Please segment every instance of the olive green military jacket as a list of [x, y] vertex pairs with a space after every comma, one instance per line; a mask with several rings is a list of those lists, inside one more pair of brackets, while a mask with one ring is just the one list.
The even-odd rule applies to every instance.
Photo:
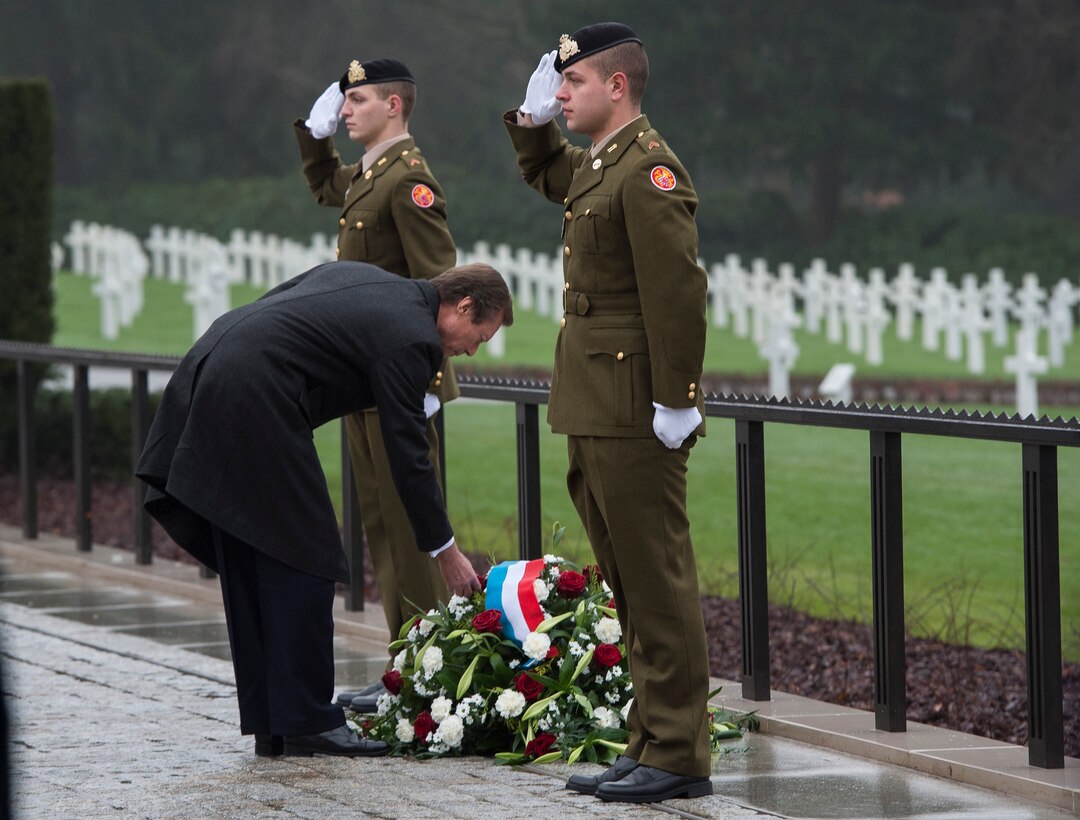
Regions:
[[[652, 437], [653, 401], [670, 408], [698, 407], [704, 415], [700, 385], [706, 334], [707, 276], [697, 261], [696, 195], [686, 170], [643, 115], [620, 130], [593, 160], [588, 150], [571, 146], [554, 122], [538, 127], [517, 126], [515, 110], [503, 115], [525, 182], [565, 209], [562, 225], [565, 312], [556, 346], [548, 419], [553, 432], [585, 436]], [[696, 433], [704, 435], [704, 423]]]
[[[340, 208], [337, 255], [339, 260], [365, 262], [404, 277], [429, 279], [456, 265], [456, 247], [447, 225], [445, 197], [412, 137], [393, 143], [364, 173], [359, 163], [347, 165], [342, 162], [331, 138], [315, 139], [300, 119], [294, 123], [307, 183], [319, 204]], [[430, 388], [444, 403], [459, 397], [459, 391], [451, 362], [448, 358]]]

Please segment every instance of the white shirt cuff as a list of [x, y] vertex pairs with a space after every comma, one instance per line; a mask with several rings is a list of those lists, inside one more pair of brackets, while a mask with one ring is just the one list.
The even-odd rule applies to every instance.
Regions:
[[438, 556], [439, 554], [453, 546], [454, 546], [456, 540], [452, 537], [447, 543], [433, 551], [429, 552], [430, 557], [434, 558]]

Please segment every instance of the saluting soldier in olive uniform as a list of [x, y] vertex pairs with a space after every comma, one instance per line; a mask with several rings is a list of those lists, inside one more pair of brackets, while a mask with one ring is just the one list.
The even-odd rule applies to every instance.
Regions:
[[[414, 77], [406, 66], [394, 59], [353, 61], [339, 82], [332, 83], [316, 102], [307, 121], [296, 120], [295, 129], [308, 185], [320, 204], [340, 209], [337, 255], [340, 260], [366, 262], [407, 278], [430, 278], [454, 266], [457, 249], [447, 226], [445, 196], [407, 129], [416, 94]], [[417, 611], [428, 611], [447, 595], [437, 564], [420, 555], [404, 508], [393, 483], [376, 409], [347, 416], [346, 425], [349, 450], [362, 518], [375, 575], [391, 637], [396, 637], [403, 623]], [[425, 399], [431, 462], [438, 466], [438, 438], [431, 418], [443, 403], [458, 397], [458, 388], [448, 359], [431, 385]], [[344, 165], [332, 142], [339, 120], [344, 120], [350, 139], [365, 146], [366, 152], [358, 164]], [[372, 711], [382, 687], [380, 683], [363, 691], [341, 694], [338, 701], [362, 711]]]
[[[708, 662], [695, 561], [686, 509], [686, 465], [691, 446], [704, 431], [700, 384], [706, 331], [706, 274], [697, 263], [696, 195], [686, 170], [641, 112], [640, 101], [648, 76], [648, 61], [640, 39], [624, 24], [600, 23], [561, 37], [558, 49], [544, 56], [529, 82], [524, 104], [504, 116], [525, 182], [562, 207], [565, 311], [556, 347], [548, 420], [553, 431], [568, 435], [568, 487], [603, 574], [612, 589], [625, 638], [635, 698], [627, 718], [630, 738], [626, 753], [601, 776], [573, 776], [566, 786], [608, 801], [645, 802], [712, 794], [707, 716]], [[591, 149], [572, 147], [552, 120], [561, 110], [570, 130], [590, 137]]]

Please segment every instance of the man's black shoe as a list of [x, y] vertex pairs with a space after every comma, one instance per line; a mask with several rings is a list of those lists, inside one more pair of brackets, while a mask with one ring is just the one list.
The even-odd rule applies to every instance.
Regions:
[[260, 734], [255, 734], [255, 755], [261, 757], [274, 757], [282, 755], [284, 750], [284, 739], [282, 735]]
[[370, 687], [352, 700], [348, 707], [353, 711], [362, 714], [369, 714], [377, 712], [378, 706], [378, 698], [387, 691], [380, 681], [376, 686], [378, 688]]
[[322, 755], [352, 757], [370, 757], [386, 755], [389, 750], [388, 745], [381, 741], [360, 737], [346, 726], [342, 725], [334, 729], [319, 734], [299, 736], [285, 736], [284, 741], [284, 756], [292, 756], [309, 757], [317, 754]]
[[589, 776], [585, 775], [574, 775], [569, 778], [565, 788], [589, 795], [595, 794], [599, 784], [617, 781], [637, 767], [637, 760], [624, 756], [619, 756], [614, 764], [598, 775]]
[[601, 784], [596, 789], [595, 796], [601, 800], [634, 803], [652, 803], [674, 798], [695, 798], [713, 794], [712, 781], [707, 777], [684, 776], [667, 772], [645, 765], [640, 765], [618, 780]]
[[381, 680], [364, 687], [363, 689], [343, 692], [335, 697], [335, 703], [341, 707], [348, 708], [355, 698], [371, 694], [373, 692], [380, 693], [383, 688]]

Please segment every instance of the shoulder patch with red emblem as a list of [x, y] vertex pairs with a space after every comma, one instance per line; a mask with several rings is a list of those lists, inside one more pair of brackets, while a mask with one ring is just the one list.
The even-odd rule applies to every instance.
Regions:
[[418, 206], [424, 208], [428, 208], [434, 203], [435, 199], [433, 191], [427, 186], [423, 184], [418, 184], [413, 187], [411, 194], [412, 201]]
[[654, 186], [663, 191], [670, 191], [676, 187], [676, 177], [670, 169], [662, 165], [657, 165], [650, 171], [650, 179]]

